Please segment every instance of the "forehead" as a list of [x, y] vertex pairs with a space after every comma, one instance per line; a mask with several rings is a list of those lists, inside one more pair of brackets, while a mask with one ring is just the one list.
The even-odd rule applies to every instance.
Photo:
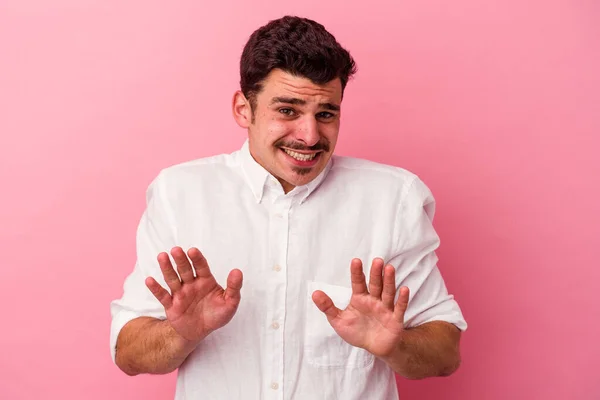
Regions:
[[267, 76], [262, 85], [263, 87], [261, 92], [258, 96], [263, 101], [268, 101], [272, 98], [281, 96], [297, 98], [310, 102], [333, 102], [339, 104], [341, 101], [342, 93], [341, 82], [338, 77], [333, 80], [322, 85], [316, 84], [304, 77], [293, 75], [279, 69], [275, 69]]

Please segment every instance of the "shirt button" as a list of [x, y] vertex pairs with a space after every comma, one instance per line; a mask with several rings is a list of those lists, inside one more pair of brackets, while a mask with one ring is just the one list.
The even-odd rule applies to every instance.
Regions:
[[277, 383], [273, 382], [271, 385], [271, 389], [276, 390], [280, 387], [279, 386]]
[[276, 330], [279, 329], [280, 325], [276, 322], [273, 322], [271, 326], [272, 328]]
[[282, 218], [283, 216], [283, 214], [278, 212], [273, 215], [277, 218]]
[[273, 268], [273, 270], [277, 272], [281, 271], [281, 267], [279, 265], [275, 265]]

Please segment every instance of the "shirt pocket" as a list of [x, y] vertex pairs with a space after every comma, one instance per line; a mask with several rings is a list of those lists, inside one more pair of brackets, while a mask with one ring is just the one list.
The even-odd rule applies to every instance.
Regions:
[[367, 366], [373, 363], [375, 357], [366, 350], [350, 345], [341, 338], [330, 325], [325, 314], [319, 310], [312, 300], [312, 293], [316, 290], [320, 290], [326, 293], [333, 301], [336, 307], [343, 310], [349, 304], [352, 293], [351, 288], [312, 281], [307, 281], [306, 306], [305, 343], [307, 362], [316, 367], [339, 368], [358, 368]]

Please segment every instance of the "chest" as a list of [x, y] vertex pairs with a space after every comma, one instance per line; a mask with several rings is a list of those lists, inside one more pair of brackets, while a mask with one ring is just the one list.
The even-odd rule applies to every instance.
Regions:
[[245, 286], [262, 287], [273, 279], [284, 279], [287, 285], [299, 285], [307, 281], [320, 281], [335, 285], [350, 286], [349, 268], [352, 258], [361, 258], [367, 274], [372, 259], [376, 257], [387, 259], [394, 253], [396, 208], [370, 199], [347, 201], [325, 192], [301, 202], [292, 197], [265, 197], [261, 203], [232, 194], [225, 196], [188, 199], [179, 203], [179, 208], [174, 212], [178, 227], [177, 240], [183, 248], [197, 247], [203, 252], [217, 280], [224, 283], [230, 270], [237, 267], [244, 272]]

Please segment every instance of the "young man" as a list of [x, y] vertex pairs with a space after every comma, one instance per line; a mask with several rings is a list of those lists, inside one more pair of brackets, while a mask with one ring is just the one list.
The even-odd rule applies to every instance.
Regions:
[[241, 57], [241, 90], [234, 94], [232, 109], [236, 122], [249, 133], [247, 142], [236, 152], [188, 162], [162, 170], [147, 191], [147, 206], [137, 233], [138, 263], [125, 281], [123, 298], [112, 302], [111, 348], [115, 362], [126, 374], [166, 373], [179, 369], [176, 399], [397, 399], [394, 372], [413, 379], [452, 374], [460, 363], [459, 338], [466, 325], [458, 305], [448, 293], [436, 264], [439, 239], [432, 226], [434, 200], [429, 190], [416, 176], [405, 170], [360, 159], [332, 156], [338, 137], [344, 88], [356, 69], [352, 58], [318, 22], [295, 17], [283, 17], [253, 32]]

